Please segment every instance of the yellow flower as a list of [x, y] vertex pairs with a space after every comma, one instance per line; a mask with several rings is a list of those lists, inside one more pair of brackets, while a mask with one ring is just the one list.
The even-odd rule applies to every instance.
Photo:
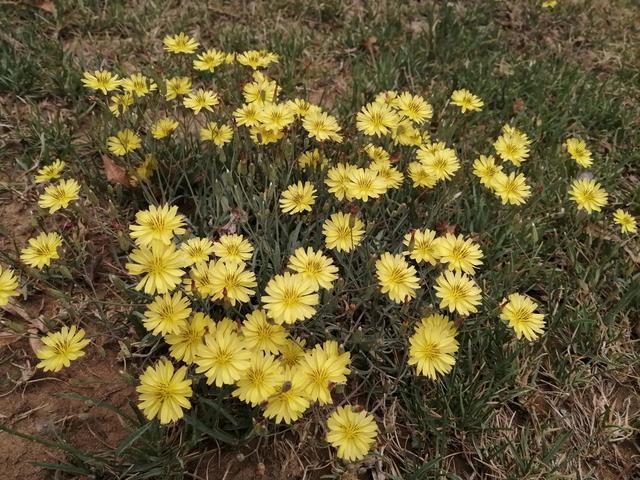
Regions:
[[332, 289], [332, 284], [338, 277], [338, 269], [334, 264], [332, 259], [323, 255], [322, 251], [314, 251], [310, 246], [307, 249], [301, 248], [296, 249], [293, 256], [290, 257], [287, 268], [301, 275], [311, 282], [317, 291], [319, 288]]
[[544, 330], [544, 314], [534, 313], [537, 308], [539, 306], [528, 297], [517, 293], [509, 295], [502, 303], [500, 318], [508, 323], [514, 330], [518, 339], [523, 337], [531, 341], [537, 339]]
[[140, 211], [136, 213], [136, 223], [129, 226], [131, 237], [138, 246], [149, 246], [155, 243], [160, 243], [165, 245], [169, 245], [174, 235], [180, 235], [185, 233], [185, 217], [178, 213], [178, 207], [166, 204], [158, 206], [151, 205], [147, 210]]
[[254, 143], [258, 144], [265, 145], [276, 142], [281, 139], [282, 139], [284, 135], [282, 131], [278, 131], [270, 130], [265, 128], [260, 124], [255, 127], [251, 127], [250, 132], [251, 137]]
[[508, 175], [501, 172], [497, 174], [494, 184], [494, 193], [501, 198], [502, 204], [513, 204], [515, 205], [524, 204], [527, 198], [529, 198], [531, 194], [531, 190], [530, 186], [526, 184], [526, 179], [524, 175], [513, 172]]
[[433, 111], [432, 106], [421, 97], [407, 92], [403, 92], [397, 97], [397, 101], [395, 102], [395, 106], [400, 114], [417, 124], [421, 124], [433, 117]]
[[20, 259], [30, 266], [40, 269], [51, 264], [51, 260], [58, 259], [59, 255], [57, 249], [62, 243], [62, 237], [56, 233], [42, 233], [36, 237], [28, 240], [29, 246], [21, 250]]
[[199, 45], [199, 42], [182, 32], [174, 36], [167, 35], [163, 40], [165, 50], [171, 53], [180, 54], [191, 54], [195, 52]]
[[132, 152], [141, 147], [141, 138], [129, 129], [125, 129], [120, 131], [114, 136], [109, 137], [107, 140], [107, 146], [109, 151], [119, 156], [123, 156], [128, 153]]
[[165, 97], [167, 100], [171, 100], [175, 99], [179, 95], [185, 95], [190, 93], [192, 86], [192, 80], [188, 77], [175, 77], [166, 80], [166, 92]]
[[173, 334], [177, 333], [185, 327], [189, 316], [192, 310], [188, 299], [183, 297], [182, 293], [178, 291], [172, 295], [169, 293], [155, 297], [152, 303], [148, 305], [147, 310], [144, 314], [143, 323], [146, 329], [156, 335], [160, 335]]
[[273, 63], [277, 63], [279, 59], [278, 55], [264, 50], [257, 51], [255, 50], [249, 50], [236, 55], [236, 61], [242, 65], [248, 66], [255, 70], [259, 68], [264, 68]]
[[78, 193], [80, 189], [80, 186], [76, 180], [72, 179], [67, 180], [63, 179], [58, 183], [54, 185], [50, 185], [46, 187], [44, 192], [40, 197], [38, 203], [39, 207], [49, 209], [49, 213], [53, 213], [62, 208], [67, 208], [70, 203], [71, 202], [79, 198]]
[[85, 331], [74, 326], [69, 327], [65, 326], [58, 332], [52, 332], [40, 339], [43, 346], [36, 351], [37, 358], [41, 360], [35, 367], [41, 368], [45, 371], [51, 371], [55, 372], [59, 371], [63, 368], [69, 367], [71, 362], [85, 355], [82, 350], [89, 344], [89, 340], [85, 339]]
[[200, 140], [205, 141], [211, 141], [218, 146], [222, 146], [230, 142], [233, 136], [233, 129], [227, 125], [220, 125], [216, 122], [209, 122], [204, 128], [200, 129]]
[[268, 316], [278, 324], [286, 323], [291, 324], [297, 321], [307, 319], [313, 316], [317, 312], [315, 307], [319, 302], [319, 297], [313, 283], [303, 276], [299, 274], [293, 274], [286, 272], [282, 275], [277, 275], [269, 281], [265, 289], [266, 294], [262, 298], [262, 302], [266, 311]]
[[418, 187], [433, 188], [436, 184], [438, 180], [434, 174], [432, 173], [432, 169], [427, 169], [422, 162], [416, 161], [414, 162], [410, 162], [408, 166], [408, 172], [411, 179], [414, 187]]
[[386, 192], [386, 182], [379, 176], [377, 171], [369, 168], [365, 169], [361, 168], [353, 168], [349, 173], [349, 180], [346, 186], [348, 198], [353, 198], [367, 202], [370, 198], [373, 199], [377, 198]]
[[495, 158], [492, 156], [486, 156], [482, 155], [473, 162], [473, 174], [480, 179], [481, 184], [494, 191], [495, 189], [499, 174], [503, 172], [503, 166], [495, 164]]
[[402, 183], [404, 179], [403, 173], [393, 167], [389, 165], [377, 164], [373, 163], [369, 168], [371, 170], [376, 172], [378, 177], [384, 184], [385, 190], [398, 188]]
[[126, 93], [112, 95], [109, 100], [109, 109], [116, 118], [128, 110], [130, 106], [134, 104], [135, 101], [134, 96], [131, 92], [124, 92]]
[[420, 131], [412, 125], [410, 121], [406, 119], [402, 119], [391, 131], [391, 136], [395, 144], [398, 144], [406, 146], [418, 146], [422, 144], [422, 135]]
[[475, 273], [475, 268], [482, 264], [483, 252], [476, 243], [469, 239], [466, 239], [461, 235], [456, 236], [448, 232], [445, 236], [439, 238], [437, 242], [437, 248], [441, 263], [448, 264], [448, 268], [455, 271], [462, 272], [472, 275]]
[[381, 92], [377, 94], [374, 100], [377, 103], [381, 103], [393, 107], [397, 107], [398, 101], [398, 92], [390, 90], [390, 91]]
[[148, 294], [161, 293], [166, 293], [173, 290], [176, 286], [180, 284], [180, 280], [184, 273], [183, 269], [189, 264], [189, 261], [182, 252], [178, 251], [173, 244], [165, 245], [154, 241], [151, 247], [141, 246], [133, 250], [129, 256], [130, 262], [126, 264], [126, 268], [129, 274], [134, 275], [145, 275], [135, 287], [136, 290], [143, 290]]
[[253, 245], [241, 235], [233, 234], [223, 234], [213, 245], [213, 253], [218, 257], [228, 263], [240, 263], [248, 261], [252, 258], [253, 250]]
[[243, 125], [249, 127], [255, 126], [259, 125], [258, 115], [259, 111], [258, 106], [255, 102], [243, 105], [235, 110], [233, 113], [237, 125]]
[[171, 118], [162, 118], [153, 124], [151, 130], [152, 136], [156, 139], [161, 139], [166, 137], [170, 135], [179, 125], [177, 121]]
[[189, 321], [179, 328], [176, 333], [165, 335], [164, 339], [170, 347], [170, 353], [176, 360], [183, 361], [188, 364], [193, 363], [200, 348], [204, 343], [204, 337], [208, 330], [215, 326], [213, 320], [207, 315], [201, 312], [196, 312]]
[[364, 223], [356, 217], [349, 214], [339, 213], [332, 214], [330, 218], [326, 220], [323, 225], [323, 235], [324, 233], [327, 248], [348, 252], [352, 251], [354, 248], [360, 244], [364, 235]]
[[299, 419], [302, 415], [310, 406], [310, 402], [306, 395], [298, 374], [294, 376], [281, 384], [275, 394], [270, 397], [264, 412], [264, 417], [274, 419], [276, 423], [283, 423], [289, 424]]
[[148, 420], [159, 418], [161, 424], [167, 424], [181, 419], [184, 415], [184, 411], [192, 408], [189, 399], [193, 393], [191, 388], [192, 380], [186, 378], [187, 370], [185, 366], [175, 370], [173, 364], [166, 360], [161, 360], [154, 366], [149, 366], [140, 377], [140, 385], [135, 389], [139, 394], [140, 401], [139, 406]]
[[189, 259], [193, 264], [208, 261], [211, 254], [215, 252], [215, 247], [213, 242], [207, 238], [200, 238], [196, 237], [188, 240], [182, 244], [181, 243], [180, 249]]
[[109, 72], [102, 69], [91, 74], [90, 72], [84, 72], [82, 82], [86, 88], [89, 88], [95, 90], [99, 90], [106, 95], [110, 91], [115, 90], [120, 86], [122, 82], [117, 75], [112, 74]]
[[222, 260], [214, 263], [214, 267], [210, 272], [211, 295], [213, 300], [222, 299], [229, 302], [232, 306], [236, 306], [236, 302], [245, 303], [249, 301], [251, 296], [255, 293], [253, 289], [257, 284], [255, 274], [245, 270], [246, 266], [244, 263], [228, 262]]
[[462, 113], [469, 111], [481, 111], [484, 103], [480, 98], [472, 93], [466, 89], [460, 89], [454, 91], [451, 96], [451, 103], [461, 108]]
[[205, 297], [212, 294], [212, 285], [211, 281], [212, 273], [215, 268], [217, 261], [211, 261], [207, 263], [203, 262], [195, 264], [190, 271], [190, 281], [188, 282], [190, 287], [194, 288], [201, 297]]
[[276, 82], [269, 79], [265, 75], [256, 81], [245, 84], [243, 88], [243, 96], [247, 104], [256, 103], [256, 107], [261, 107], [266, 103], [273, 102], [275, 101], [278, 88]]
[[444, 143], [438, 143], [420, 147], [416, 155], [418, 159], [422, 164], [428, 173], [437, 180], [449, 180], [460, 167], [460, 163], [453, 149], [445, 147]]
[[607, 192], [603, 189], [599, 183], [591, 179], [578, 179], [573, 181], [569, 193], [570, 198], [577, 204], [579, 209], [583, 209], [588, 213], [597, 212], [601, 211], [601, 208], [606, 205], [608, 198]]
[[258, 120], [263, 124], [264, 128], [271, 130], [282, 130], [292, 123], [295, 119], [294, 115], [287, 103], [276, 103], [266, 102], [258, 114]]
[[307, 115], [313, 106], [313, 105], [306, 100], [300, 98], [296, 98], [288, 101], [287, 104], [289, 108], [293, 113], [297, 117], [303, 117]]
[[586, 143], [582, 140], [575, 138], [570, 138], [566, 140], [566, 147], [568, 152], [572, 158], [577, 163], [581, 166], [587, 168], [593, 164], [591, 151], [587, 148]]
[[326, 439], [333, 447], [337, 449], [337, 457], [349, 461], [355, 461], [365, 458], [375, 443], [378, 431], [377, 425], [373, 416], [364, 410], [358, 411], [354, 408], [350, 406], [341, 406], [336, 408], [335, 412], [331, 414], [327, 421], [327, 434]]
[[287, 340], [287, 333], [282, 325], [275, 324], [268, 322], [265, 310], [256, 310], [247, 315], [242, 327], [242, 334], [247, 348], [253, 351], [258, 350], [268, 352], [274, 354], [278, 354]]
[[134, 184], [140, 180], [148, 180], [157, 167], [157, 161], [153, 155], [154, 154], [145, 154], [145, 158], [143, 162], [138, 166], [135, 169], [130, 175], [132, 179], [133, 177], [132, 183]]
[[332, 140], [338, 143], [342, 142], [342, 135], [339, 133], [341, 129], [335, 117], [319, 110], [314, 110], [305, 115], [302, 125], [307, 132], [310, 138], [314, 138], [318, 141]]
[[415, 267], [408, 265], [402, 255], [397, 254], [395, 255], [387, 252], [382, 254], [379, 260], [376, 261], [376, 273], [382, 293], [388, 293], [391, 300], [397, 303], [407, 302], [416, 296], [416, 291], [419, 287], [419, 278], [417, 277]]
[[613, 217], [615, 223], [619, 225], [622, 233], [637, 233], [637, 223], [635, 218], [627, 212], [621, 209], [617, 209], [614, 213]]
[[383, 148], [370, 143], [364, 146], [364, 151], [374, 164], [390, 164], [390, 154]]
[[45, 166], [39, 169], [35, 178], [35, 183], [42, 183], [59, 178], [61, 174], [65, 167], [65, 162], [57, 158], [53, 163]]
[[235, 333], [217, 329], [216, 332], [205, 335], [204, 340], [204, 345], [200, 348], [195, 360], [197, 366], [196, 373], [204, 373], [207, 378], [207, 384], [214, 384], [218, 387], [228, 384], [232, 384], [241, 378], [243, 372], [250, 366], [251, 354], [246, 348], [240, 337]]
[[340, 163], [327, 171], [327, 178], [325, 179], [325, 183], [329, 188], [329, 192], [334, 194], [339, 201], [345, 198], [349, 199], [348, 194], [348, 189], [351, 176], [357, 168], [350, 164]]
[[326, 165], [326, 159], [320, 150], [318, 148], [305, 152], [299, 156], [297, 161], [300, 168], [304, 170], [308, 167], [314, 168], [319, 167], [324, 168]]
[[291, 185], [282, 193], [279, 204], [283, 213], [288, 213], [291, 215], [306, 211], [312, 211], [312, 206], [315, 202], [316, 195], [316, 190], [311, 182], [299, 183]]
[[219, 96], [214, 92], [209, 90], [199, 89], [195, 92], [187, 94], [183, 101], [183, 105], [188, 108], [193, 110], [197, 114], [203, 109], [213, 112], [213, 107], [219, 103]]
[[231, 64], [235, 62], [236, 57], [236, 53], [230, 52], [232, 53], [227, 53], [225, 56], [225, 64]]
[[423, 318], [413, 334], [409, 339], [410, 346], [408, 364], [416, 366], [417, 374], [421, 374], [431, 379], [435, 380], [438, 374], [446, 374], [450, 372], [455, 362], [454, 354], [458, 351], [459, 345], [456, 339], [457, 330], [454, 324], [448, 317], [438, 314], [433, 314]]
[[542, 7], [545, 8], [552, 8], [556, 7], [558, 3], [557, 0], [546, 0], [542, 2]]
[[19, 295], [18, 290], [18, 283], [17, 279], [14, 274], [13, 270], [1, 267], [0, 265], [0, 306], [8, 304], [10, 297], [14, 297]]
[[438, 242], [436, 239], [436, 232], [429, 229], [423, 230], [415, 230], [406, 234], [404, 237], [403, 244], [409, 249], [402, 253], [419, 263], [427, 262], [432, 265], [436, 265], [441, 257], [438, 248]]
[[526, 160], [529, 156], [530, 150], [529, 145], [531, 143], [526, 134], [512, 127], [505, 125], [503, 128], [503, 134], [499, 136], [494, 145], [494, 147], [499, 156], [504, 160], [512, 163], [516, 166], [520, 166], [522, 162]]
[[350, 356], [350, 352], [340, 353], [336, 342], [329, 341], [325, 344], [332, 344], [322, 346], [318, 345], [313, 349], [305, 353], [304, 357], [299, 367], [298, 372], [300, 376], [300, 383], [303, 387], [306, 395], [311, 401], [318, 401], [320, 405], [332, 403], [330, 388], [331, 384], [345, 384], [349, 373]]
[[465, 274], [460, 272], [444, 271], [436, 280], [436, 296], [441, 299], [440, 308], [448, 308], [450, 312], [456, 311], [461, 315], [467, 315], [478, 312], [476, 306], [481, 303], [481, 290], [473, 280]]
[[195, 70], [202, 71], [206, 71], [213, 72], [216, 67], [225, 63], [226, 54], [223, 52], [216, 49], [208, 49], [196, 57], [198, 58], [193, 61], [193, 66]]
[[140, 73], [136, 73], [138, 74], [133, 74], [129, 77], [122, 80], [122, 87], [123, 91], [132, 93], [139, 97], [142, 97], [156, 90], [157, 90], [157, 84], [152, 80]]
[[232, 395], [249, 404], [255, 406], [267, 401], [269, 398], [277, 393], [284, 380], [282, 367], [273, 355], [260, 351], [252, 352], [250, 364], [247, 369], [242, 372], [239, 379], [235, 383], [237, 388], [233, 390]]
[[400, 120], [396, 112], [387, 104], [374, 102], [370, 103], [363, 107], [356, 117], [356, 123], [357, 129], [367, 135], [372, 135], [379, 136], [389, 134], [397, 125]]
[[291, 371], [299, 366], [304, 358], [305, 354], [304, 348], [307, 342], [303, 339], [295, 338], [293, 339], [286, 339], [280, 347], [280, 354], [279, 359], [283, 367], [287, 372], [291, 373]]

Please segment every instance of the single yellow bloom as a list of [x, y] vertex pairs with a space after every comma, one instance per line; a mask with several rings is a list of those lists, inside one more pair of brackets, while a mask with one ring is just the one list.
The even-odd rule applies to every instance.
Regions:
[[140, 73], [136, 73], [122, 80], [122, 87], [123, 91], [133, 93], [138, 97], [142, 97], [157, 90], [157, 84], [152, 80]]
[[12, 269], [4, 268], [0, 265], [0, 306], [7, 305], [9, 302], [10, 297], [14, 297], [19, 295], [18, 290], [18, 281]]
[[436, 296], [441, 299], [440, 308], [448, 308], [450, 312], [456, 311], [461, 315], [465, 316], [477, 312], [477, 307], [481, 302], [481, 290], [473, 280], [465, 274], [460, 272], [444, 271], [436, 280]]
[[583, 209], [588, 213], [597, 212], [601, 211], [601, 208], [607, 204], [608, 196], [607, 192], [603, 189], [599, 183], [591, 179], [575, 179], [570, 187], [569, 194], [570, 198], [577, 204], [579, 209]]
[[409, 249], [402, 253], [409, 256], [412, 259], [419, 263], [426, 262], [434, 266], [440, 261], [440, 253], [438, 247], [438, 242], [436, 238], [436, 232], [429, 229], [423, 230], [415, 230], [406, 234], [404, 237], [403, 244]]
[[141, 147], [141, 138], [129, 129], [125, 129], [120, 131], [114, 136], [109, 137], [107, 140], [107, 146], [109, 151], [119, 156], [123, 156]]
[[188, 77], [175, 77], [166, 80], [166, 90], [165, 97], [167, 100], [171, 100], [175, 99], [179, 95], [185, 95], [190, 93], [192, 86], [192, 80]]
[[28, 240], [29, 246], [21, 250], [20, 259], [30, 266], [40, 269], [51, 264], [51, 260], [59, 259], [58, 248], [62, 243], [62, 237], [56, 233], [42, 233], [36, 237]]
[[164, 340], [170, 347], [170, 353], [172, 357], [179, 361], [183, 361], [188, 364], [192, 364], [194, 362], [198, 352], [204, 344], [204, 338], [205, 334], [215, 328], [215, 324], [209, 316], [201, 312], [196, 312], [190, 319], [173, 334], [168, 334], [164, 336]]
[[388, 293], [391, 300], [397, 303], [407, 302], [416, 297], [416, 292], [419, 288], [418, 278], [416, 272], [415, 267], [408, 265], [403, 256], [398, 254], [395, 255], [387, 252], [382, 254], [380, 258], [376, 263], [376, 274], [382, 293]]
[[420, 323], [416, 326], [414, 334], [409, 339], [409, 365], [416, 365], [417, 374], [423, 375], [435, 381], [438, 374], [446, 374], [450, 372], [456, 360], [454, 355], [459, 350], [459, 345], [456, 339], [457, 330], [454, 324], [448, 317], [438, 314], [433, 314], [423, 318]]
[[449, 270], [463, 272], [472, 275], [475, 273], [475, 268], [482, 264], [483, 253], [479, 246], [470, 239], [466, 239], [461, 235], [456, 236], [452, 234], [448, 233], [437, 240], [437, 248], [441, 263], [448, 264]]
[[161, 118], [152, 125], [151, 129], [151, 133], [154, 139], [162, 139], [170, 135], [179, 125], [177, 121], [171, 118]]
[[317, 312], [315, 307], [319, 302], [319, 297], [314, 284], [305, 277], [299, 274], [293, 274], [286, 272], [282, 275], [277, 275], [270, 280], [265, 289], [266, 294], [261, 299], [268, 316], [278, 324], [286, 323], [291, 324], [297, 321], [310, 318]]
[[378, 432], [378, 430], [374, 417], [364, 410], [358, 411], [353, 406], [339, 406], [335, 411], [327, 420], [327, 434], [326, 439], [333, 447], [337, 449], [337, 457], [349, 461], [354, 461], [364, 459], [375, 443]]
[[496, 195], [501, 198], [502, 204], [510, 204], [517, 205], [524, 204], [531, 194], [531, 187], [526, 183], [526, 179], [524, 175], [520, 173], [511, 172], [508, 176], [500, 171], [496, 176], [493, 189]]
[[59, 371], [63, 368], [69, 367], [71, 362], [85, 355], [83, 349], [89, 344], [89, 340], [85, 339], [85, 331], [74, 326], [69, 327], [65, 326], [59, 331], [50, 333], [46, 336], [40, 339], [43, 346], [36, 351], [37, 358], [41, 360], [35, 367], [41, 368], [45, 371], [51, 371], [55, 372]]
[[60, 209], [69, 207], [70, 202], [77, 200], [79, 197], [78, 193], [80, 189], [80, 186], [76, 180], [72, 179], [67, 180], [63, 179], [56, 184], [47, 186], [44, 192], [40, 197], [38, 202], [39, 208], [49, 208], [49, 213], [53, 213]]
[[482, 99], [466, 89], [460, 89], [454, 91], [451, 96], [451, 103], [461, 108], [462, 113], [475, 111], [481, 111], [484, 105]]
[[106, 95], [109, 91], [116, 90], [122, 83], [118, 76], [104, 70], [98, 70], [92, 74], [89, 72], [84, 72], [82, 82], [86, 88], [89, 88], [95, 90], [99, 90]]
[[204, 52], [198, 55], [197, 57], [193, 62], [193, 66], [195, 70], [202, 71], [206, 71], [213, 72], [216, 67], [225, 63], [226, 55], [225, 53], [216, 49], [209, 49]]
[[144, 290], [145, 293], [150, 294], [158, 293], [162, 294], [173, 290], [176, 286], [180, 284], [181, 278], [184, 274], [184, 269], [190, 262], [182, 252], [177, 250], [173, 244], [165, 245], [159, 242], [153, 242], [150, 248], [146, 246], [141, 246], [133, 250], [129, 256], [130, 262], [125, 265], [129, 274], [134, 275], [144, 275], [143, 277], [135, 287], [136, 290]]
[[544, 314], [534, 313], [538, 305], [527, 296], [516, 293], [510, 295], [502, 303], [500, 318], [508, 323], [514, 330], [518, 339], [523, 337], [531, 341], [537, 339], [544, 330]]
[[258, 350], [274, 354], [278, 354], [287, 341], [287, 332], [282, 325], [271, 323], [267, 318], [265, 310], [255, 310], [247, 315], [242, 327], [242, 333], [247, 349], [254, 351]]
[[233, 131], [231, 127], [227, 125], [220, 125], [216, 122], [208, 122], [206, 126], [199, 131], [200, 141], [210, 141], [220, 147], [230, 142], [233, 136]]
[[182, 32], [174, 36], [167, 35], [163, 40], [165, 50], [171, 53], [178, 54], [191, 54], [195, 52], [199, 45], [197, 41], [186, 34]]
[[215, 247], [213, 242], [207, 238], [200, 238], [196, 237], [188, 240], [180, 245], [180, 249], [189, 259], [193, 264], [208, 261], [210, 256], [215, 252]]
[[65, 162], [57, 158], [54, 162], [39, 169], [35, 177], [35, 183], [42, 183], [59, 178], [66, 165]]
[[214, 384], [218, 387], [229, 384], [233, 384], [240, 379], [243, 373], [251, 365], [251, 352], [245, 348], [243, 341], [236, 333], [217, 329], [215, 332], [205, 335], [204, 344], [199, 350], [195, 360], [197, 366], [196, 373], [204, 373], [207, 378], [207, 384]]
[[197, 114], [203, 109], [213, 112], [213, 107], [219, 103], [219, 96], [214, 92], [209, 90], [199, 89], [195, 92], [187, 94], [183, 101], [184, 106], [192, 110]]
[[392, 129], [396, 127], [400, 120], [398, 114], [387, 104], [374, 102], [364, 106], [356, 116], [356, 125], [357, 129], [367, 135], [383, 136], [391, 133]]
[[348, 252], [352, 251], [354, 248], [360, 244], [364, 235], [364, 223], [356, 217], [350, 214], [339, 213], [332, 214], [330, 218], [326, 220], [323, 225], [323, 231], [327, 248]]
[[166, 204], [158, 206], [150, 205], [148, 209], [136, 213], [136, 222], [129, 226], [131, 237], [137, 245], [144, 246], [149, 246], [157, 242], [168, 246], [175, 235], [180, 235], [185, 233], [185, 217], [178, 213], [178, 207]]
[[271, 397], [277, 393], [284, 380], [282, 367], [273, 355], [259, 351], [252, 352], [250, 363], [247, 369], [242, 372], [239, 379], [235, 383], [237, 388], [233, 390], [232, 395], [249, 404], [255, 406], [267, 401]]
[[179, 291], [173, 294], [168, 293], [163, 295], [156, 296], [152, 302], [148, 306], [144, 316], [143, 323], [146, 329], [156, 335], [160, 335], [173, 334], [177, 333], [185, 327], [192, 310], [189, 300]]
[[635, 218], [627, 212], [621, 209], [617, 209], [614, 213], [614, 222], [620, 226], [622, 233], [637, 233], [637, 223]]
[[334, 264], [332, 259], [324, 255], [322, 251], [314, 251], [310, 246], [306, 250], [302, 247], [295, 250], [294, 254], [289, 259], [287, 268], [301, 275], [311, 282], [317, 291], [319, 288], [332, 289], [332, 283], [338, 278], [338, 269]]
[[568, 152], [574, 161], [584, 168], [588, 168], [593, 164], [592, 155], [591, 151], [587, 148], [586, 143], [582, 140], [575, 138], [570, 138], [566, 140], [566, 147]]
[[191, 388], [192, 380], [187, 378], [187, 367], [183, 366], [176, 370], [171, 362], [162, 359], [154, 366], [149, 366], [140, 377], [140, 385], [136, 388], [140, 400], [139, 407], [149, 421], [157, 417], [162, 425], [174, 422], [184, 417], [184, 411], [192, 408], [189, 399], [193, 393]]
[[291, 185], [282, 194], [280, 200], [280, 207], [283, 213], [288, 213], [291, 215], [307, 211], [312, 212], [312, 206], [315, 202], [316, 195], [316, 189], [311, 182], [299, 183]]
[[235, 234], [223, 234], [213, 245], [213, 253], [222, 260], [228, 263], [242, 263], [251, 260], [253, 253], [253, 247], [250, 242], [241, 235]]

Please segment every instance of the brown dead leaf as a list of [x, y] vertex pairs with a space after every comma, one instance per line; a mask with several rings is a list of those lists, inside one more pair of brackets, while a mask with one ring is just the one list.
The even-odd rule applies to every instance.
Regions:
[[7, 346], [18, 341], [21, 337], [20, 335], [10, 332], [0, 332], [0, 348]]
[[379, 49], [377, 37], [373, 36], [370, 36], [363, 41], [362, 46], [365, 50], [369, 51], [372, 53], [376, 53]]
[[53, 2], [49, 1], [43, 1], [41, 2], [40, 2], [35, 5], [36, 7], [37, 8], [49, 13], [54, 13], [55, 11], [55, 6]]
[[113, 162], [110, 157], [106, 156], [102, 156], [103, 163], [103, 167], [107, 180], [112, 183], [121, 185], [127, 187], [131, 187], [130, 182], [125, 168], [122, 167]]
[[456, 235], [455, 234], [458, 227], [457, 224], [451, 224], [447, 222], [443, 222], [436, 225], [436, 230], [438, 234], [443, 235], [448, 233]]

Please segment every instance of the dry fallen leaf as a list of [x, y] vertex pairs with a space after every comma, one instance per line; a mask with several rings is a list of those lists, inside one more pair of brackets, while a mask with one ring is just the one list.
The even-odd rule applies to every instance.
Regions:
[[17, 334], [10, 332], [0, 332], [0, 348], [1, 348], [16, 342], [17, 341], [21, 338], [21, 336]]
[[130, 182], [125, 168], [122, 167], [113, 162], [108, 156], [103, 156], [103, 167], [107, 180], [112, 183], [121, 185], [126, 187], [130, 187]]
[[53, 2], [49, 1], [42, 1], [35, 5], [37, 9], [38, 8], [49, 13], [54, 13], [55, 11], [55, 6]]

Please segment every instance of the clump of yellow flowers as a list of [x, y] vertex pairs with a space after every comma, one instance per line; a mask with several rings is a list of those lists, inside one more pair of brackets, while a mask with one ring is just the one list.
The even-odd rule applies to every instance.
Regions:
[[[139, 406], [147, 419], [166, 424], [182, 419], [201, 385], [229, 389], [229, 396], [258, 409], [265, 418], [288, 425], [299, 420], [314, 406], [340, 405], [319, 410], [326, 415], [326, 440], [345, 461], [363, 460], [375, 446], [378, 432], [376, 417], [340, 393], [355, 370], [350, 352], [329, 334], [309, 344], [298, 335], [300, 326], [313, 321], [322, 310], [329, 291], [346, 282], [354, 251], [376, 245], [367, 213], [400, 188], [410, 188], [419, 196], [466, 173], [507, 208], [522, 208], [532, 196], [532, 186], [525, 175], [528, 162], [535, 162], [534, 139], [514, 125], [503, 124], [490, 150], [469, 162], [455, 145], [431, 137], [434, 108], [425, 96], [406, 91], [382, 91], [358, 110], [345, 130], [331, 113], [303, 98], [289, 98], [264, 69], [280, 61], [278, 54], [264, 50], [233, 52], [201, 47], [199, 42], [183, 32], [163, 38], [164, 51], [181, 57], [194, 72], [193, 79], [183, 68], [174, 76], [155, 79], [138, 72], [123, 76], [104, 70], [84, 73], [84, 87], [105, 96], [105, 107], [120, 121], [133, 109], [154, 97], [168, 107], [152, 117], [134, 115], [103, 138], [102, 148], [128, 167], [127, 187], [150, 181], [166, 161], [147, 152], [149, 144], [194, 142], [205, 151], [231, 152], [244, 138], [266, 150], [296, 135], [304, 138], [305, 150], [294, 155], [291, 168], [296, 172], [278, 194], [274, 210], [286, 221], [296, 221], [315, 229], [317, 241], [294, 246], [268, 279], [258, 279], [256, 265], [263, 260], [252, 237], [233, 231], [197, 235], [189, 218], [173, 203], [159, 202], [137, 212], [128, 232], [132, 247], [124, 267], [135, 280], [132, 288], [148, 296], [142, 322], [148, 333], [163, 340], [167, 354], [146, 368], [138, 380]], [[436, 225], [422, 224], [402, 233], [394, 248], [370, 256], [375, 278], [369, 287], [380, 300], [401, 309], [428, 303], [427, 313], [418, 315], [407, 342], [408, 361], [417, 375], [434, 380], [453, 371], [459, 349], [458, 330], [466, 318], [480, 311], [487, 286], [476, 277], [488, 261], [483, 250], [490, 244], [480, 233], [437, 230]], [[81, 183], [74, 178], [61, 179], [67, 164], [58, 159], [38, 170], [34, 182], [43, 184], [38, 206], [58, 216], [81, 200]], [[545, 318], [534, 298], [511, 292], [491, 315], [504, 321], [519, 339], [536, 340], [545, 332]], [[67, 326], [42, 338], [38, 367], [56, 372], [82, 356], [88, 343], [83, 329]], [[58, 232], [41, 232], [23, 248], [20, 257], [26, 266], [42, 270], [60, 258], [65, 241]], [[595, 179], [583, 174], [569, 185], [567, 196], [588, 214], [603, 210], [609, 195]], [[203, 79], [225, 68], [246, 69], [238, 105]], [[486, 103], [479, 96], [464, 88], [453, 91], [449, 103], [464, 115], [481, 115]], [[593, 156], [585, 141], [573, 137], [566, 140], [566, 151], [580, 168], [592, 167]], [[18, 296], [18, 278], [14, 271], [0, 266], [0, 306]], [[638, 231], [634, 217], [620, 208], [612, 217], [625, 234]], [[325, 146], [342, 141], [354, 144], [353, 155], [331, 158]], [[402, 149], [407, 160], [391, 150]]]

